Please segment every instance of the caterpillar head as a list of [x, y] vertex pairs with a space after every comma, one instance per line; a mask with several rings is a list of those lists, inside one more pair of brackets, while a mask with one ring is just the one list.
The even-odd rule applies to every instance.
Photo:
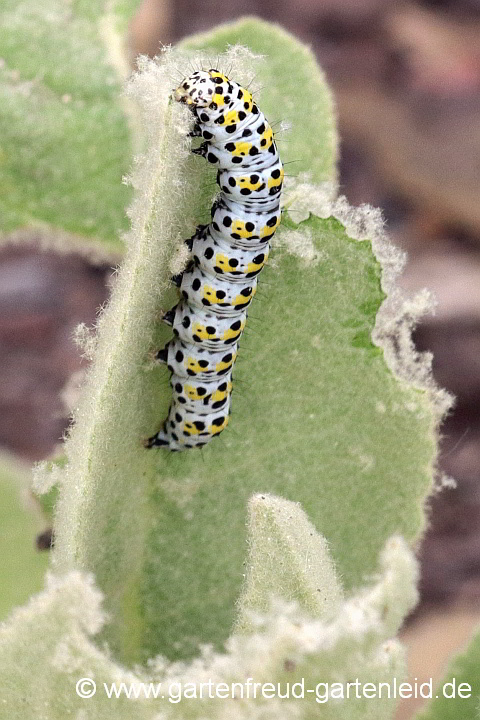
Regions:
[[228, 78], [214, 69], [207, 71], [196, 71], [191, 75], [183, 79], [179, 87], [174, 90], [174, 99], [193, 107], [207, 107], [214, 101], [214, 97], [218, 95], [219, 86], [224, 83], [228, 83]]

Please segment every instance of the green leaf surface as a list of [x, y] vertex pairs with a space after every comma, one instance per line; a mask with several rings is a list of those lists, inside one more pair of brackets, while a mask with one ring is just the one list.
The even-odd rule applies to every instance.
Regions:
[[3, 454], [0, 458], [0, 621], [4, 619], [12, 608], [23, 603], [42, 587], [44, 575], [48, 562], [48, 554], [37, 551], [35, 545], [36, 534], [45, 529], [46, 521], [42, 516], [39, 508], [28, 491], [30, 473], [24, 466]]
[[[372, 683], [401, 681], [405, 675], [404, 649], [390, 635], [398, 629], [391, 617], [407, 612], [415, 598], [416, 568], [412, 555], [401, 540], [392, 537], [381, 556], [382, 573], [375, 583], [339, 605], [328, 620], [313, 620], [304, 616], [297, 607], [278, 603], [265, 615], [258, 618], [254, 632], [230, 638], [226, 652], [219, 655], [204, 647], [201, 657], [190, 663], [167, 664], [163, 658], [152, 659], [147, 671], [130, 672], [115, 661], [106, 650], [95, 645], [95, 638], [107, 619], [101, 605], [102, 598], [90, 577], [74, 571], [61, 578], [49, 577], [46, 589], [31, 599], [27, 606], [17, 609], [0, 628], [0, 720], [64, 720], [67, 716], [91, 720], [159, 720], [220, 720], [264, 718], [279, 720], [312, 720], [320, 716], [326, 720], [391, 720], [396, 702], [383, 694], [381, 698], [371, 697]], [[368, 699], [362, 694], [365, 683], [371, 685]]]
[[337, 577], [325, 538], [318, 534], [298, 504], [270, 495], [253, 495], [249, 503], [248, 532], [248, 555], [243, 593], [238, 603], [238, 616], [235, 632], [252, 630], [252, 614], [265, 613], [269, 610], [272, 597], [279, 597], [286, 601], [294, 601], [309, 615], [315, 618], [329, 618], [338, 607], [343, 597], [343, 592]]
[[[430, 489], [435, 448], [432, 410], [426, 393], [400, 383], [386, 366], [382, 351], [369, 340], [383, 295], [380, 286], [380, 267], [372, 253], [371, 244], [349, 238], [339, 220], [312, 217], [301, 225], [303, 232], [308, 232], [315, 249], [316, 261], [307, 263], [286, 249], [287, 224], [279, 230], [269, 266], [262, 275], [237, 360], [232, 416], [228, 429], [204, 451], [172, 455], [158, 450], [158, 480], [153, 499], [156, 521], [147, 549], [149, 562], [144, 580], [145, 604], [153, 651], [155, 632], [159, 648], [173, 645], [178, 637], [179, 607], [183, 606], [183, 635], [189, 640], [182, 652], [194, 652], [194, 641], [220, 639], [233, 620], [233, 608], [241, 586], [241, 571], [245, 553], [245, 508], [252, 493], [269, 492], [300, 503], [318, 531], [328, 539], [335, 564], [347, 590], [375, 571], [378, 554], [387, 537], [397, 532], [413, 540], [424, 527], [423, 500]], [[157, 597], [164, 610], [159, 620], [152, 598]], [[167, 373], [162, 368], [155, 373], [165, 385]]]
[[50, 226], [81, 235], [98, 238], [118, 247], [120, 230], [125, 227], [124, 210], [130, 194], [121, 180], [131, 161], [131, 140], [120, 83], [128, 71], [120, 35], [138, 4], [138, 0], [124, 0], [110, 3], [81, 0], [66, 4], [60, 0], [6, 0], [2, 3], [0, 29], [1, 64], [0, 71], [0, 231], [8, 232], [24, 226]]
[[434, 690], [434, 697], [428, 704], [426, 709], [416, 715], [416, 720], [456, 720], [460, 718], [471, 720], [480, 718], [480, 687], [479, 680], [480, 658], [480, 630], [477, 630], [467, 648], [452, 660], [442, 682]]
[[[68, 717], [81, 717], [91, 720], [113, 720], [132, 717], [132, 702], [126, 698], [109, 699], [100, 682], [132, 682], [139, 679], [113, 662], [107, 654], [97, 649], [91, 639], [106, 620], [100, 606], [101, 595], [93, 585], [92, 578], [85, 578], [75, 572], [61, 579], [51, 579], [46, 589], [32, 598], [26, 606], [16, 609], [0, 629], [0, 720], [64, 720]], [[81, 697], [76, 691], [76, 685], [83, 677], [98, 681], [98, 693], [93, 697]], [[137, 719], [154, 718], [154, 713], [139, 702], [134, 715]], [[93, 687], [87, 684], [82, 685], [85, 691]]]
[[[427, 381], [412, 385], [394, 378], [381, 349], [371, 342], [376, 313], [385, 297], [381, 287], [381, 268], [372, 251], [371, 237], [382, 256], [388, 256], [388, 244], [370, 214], [326, 201], [324, 219], [313, 215], [297, 224], [286, 216], [275, 238], [271, 260], [262, 275], [242, 341], [234, 378], [233, 412], [228, 429], [201, 452], [144, 451], [142, 441], [160, 427], [170, 403], [169, 374], [165, 367], [148, 371], [148, 350], [163, 345], [170, 333], [158, 320], [177, 300], [168, 277], [182, 269], [186, 252], [182, 239], [190, 236], [195, 225], [208, 217], [215, 180], [202, 158], [189, 156], [189, 112], [169, 101], [172, 79], [186, 57], [174, 53], [159, 64], [145, 61], [131, 88], [142, 108], [149, 149], [132, 174], [137, 197], [130, 211], [132, 223], [126, 260], [118, 275], [111, 302], [100, 320], [96, 356], [66, 449], [68, 464], [63, 477], [56, 519], [55, 567], [60, 571], [77, 568], [94, 572], [113, 620], [104, 636], [122, 659], [144, 659], [160, 652], [172, 658], [195, 655], [201, 642], [222, 646], [235, 621], [235, 604], [241, 593], [246, 551], [246, 507], [252, 494], [267, 492], [301, 504], [311, 523], [328, 541], [335, 565], [347, 592], [377, 570], [377, 558], [388, 537], [397, 532], [413, 541], [424, 528], [423, 502], [431, 487], [436, 418]], [[201, 40], [210, 48], [240, 39], [257, 49], [264, 30], [266, 48], [289, 41], [294, 64], [287, 72], [300, 79], [289, 88], [289, 101], [300, 110], [312, 86], [324, 83], [322, 74], [314, 70], [310, 54], [284, 32], [249, 19]], [[318, 163], [310, 145], [314, 136], [322, 149], [332, 141], [325, 118], [331, 112], [330, 95], [324, 90], [325, 106], [315, 133], [299, 111], [290, 133], [311, 163], [313, 177], [331, 178], [332, 153]], [[285, 86], [275, 58], [262, 98], [267, 106], [284, 96]], [[408, 347], [410, 329], [395, 315], [385, 336], [393, 347]], [[244, 53], [234, 49], [216, 61], [238, 79], [248, 76], [248, 67], [241, 70]], [[318, 189], [298, 182], [304, 206], [317, 208]], [[428, 377], [426, 367], [410, 350], [410, 363]], [[393, 262], [390, 256], [387, 275], [390, 285]], [[336, 213], [350, 229], [351, 238]]]

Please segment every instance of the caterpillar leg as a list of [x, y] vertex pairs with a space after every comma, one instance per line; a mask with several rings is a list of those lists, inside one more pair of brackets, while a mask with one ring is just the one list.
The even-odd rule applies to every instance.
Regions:
[[156, 353], [155, 356], [155, 360], [159, 363], [163, 364], [167, 364], [168, 362], [168, 342], [167, 345]]
[[155, 447], [170, 447], [170, 441], [167, 436], [163, 427], [158, 433], [145, 440], [144, 447], [148, 449]]
[[199, 147], [191, 150], [192, 154], [194, 154], [204, 158], [206, 158], [208, 154], [209, 145], [207, 142], [203, 142]]
[[192, 251], [194, 242], [195, 240], [203, 238], [205, 234], [205, 231], [208, 227], [208, 225], [198, 225], [195, 230], [194, 234], [189, 238], [184, 241], [190, 251]]
[[[178, 288], [180, 288], [184, 274], [186, 271], [191, 270], [194, 265], [193, 261], [189, 261], [184, 271], [175, 275], [174, 274], [171, 278], [171, 282]], [[189, 246], [190, 239], [189, 241], [185, 241], [185, 245]], [[193, 245], [193, 239], [191, 239], [192, 243], [192, 247]]]
[[174, 307], [170, 309], [163, 315], [162, 322], [167, 325], [172, 327], [174, 322], [177, 306], [174, 306]]
[[[194, 241], [203, 237], [206, 229], [209, 225], [198, 225], [195, 230], [194, 234], [189, 238], [184, 240], [184, 244], [185, 244], [191, 252], [193, 248]], [[183, 271], [171, 277], [171, 282], [178, 288], [180, 288], [183, 276]], [[189, 262], [186, 269], [191, 266], [191, 262]]]
[[188, 133], [188, 137], [193, 137], [191, 138], [197, 137], [201, 137], [202, 133], [200, 125], [197, 123], [195, 123], [194, 127], [193, 127], [191, 132]]

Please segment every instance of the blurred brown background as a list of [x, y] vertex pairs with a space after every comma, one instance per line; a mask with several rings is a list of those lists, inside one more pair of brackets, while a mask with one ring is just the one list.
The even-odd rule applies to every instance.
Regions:
[[[434, 373], [438, 383], [457, 396], [455, 408], [444, 424], [440, 463], [442, 471], [457, 480], [457, 488], [443, 491], [431, 500], [431, 526], [418, 553], [422, 561], [421, 604], [403, 633], [411, 651], [411, 677], [437, 677], [449, 653], [465, 641], [472, 627], [480, 618], [480, 262], [480, 0], [294, 0], [221, 0], [191, 3], [186, 0], [145, 0], [130, 29], [134, 51], [155, 54], [161, 44], [173, 43], [183, 36], [249, 13], [279, 23], [311, 45], [326, 72], [336, 98], [341, 141], [340, 186], [352, 204], [369, 203], [382, 208], [394, 242], [408, 251], [409, 260], [402, 282], [411, 292], [428, 286], [439, 300], [436, 315], [424, 319], [414, 336], [419, 349], [434, 352]], [[4, 248], [0, 254], [0, 443], [32, 461], [45, 457], [59, 440], [66, 423], [60, 391], [81, 362], [71, 338], [74, 327], [81, 321], [92, 324], [97, 306], [106, 299], [109, 268], [89, 266], [81, 257], [37, 253], [33, 237], [31, 247]], [[406, 700], [398, 717], [409, 717], [416, 702]]]

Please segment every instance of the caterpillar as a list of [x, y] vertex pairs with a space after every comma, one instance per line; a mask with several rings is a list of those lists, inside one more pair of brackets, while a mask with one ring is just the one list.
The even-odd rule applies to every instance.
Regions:
[[187, 105], [195, 117], [191, 136], [202, 138], [202, 144], [192, 151], [218, 167], [217, 182], [221, 190], [212, 207], [210, 224], [198, 226], [193, 236], [186, 242], [192, 256], [184, 272], [172, 279], [180, 289], [181, 301], [164, 315], [163, 321], [172, 327], [174, 337], [156, 356], [158, 361], [166, 364], [171, 373], [172, 400], [168, 415], [160, 431], [145, 441], [146, 447], [163, 447], [174, 452], [202, 446], [223, 431], [228, 424], [232, 389], [232, 371], [237, 355], [238, 343], [246, 324], [247, 310], [256, 292], [257, 277], [267, 261], [271, 239], [280, 223], [280, 201], [284, 172], [271, 127], [248, 90], [215, 69], [193, 72], [173, 92], [173, 99]]

